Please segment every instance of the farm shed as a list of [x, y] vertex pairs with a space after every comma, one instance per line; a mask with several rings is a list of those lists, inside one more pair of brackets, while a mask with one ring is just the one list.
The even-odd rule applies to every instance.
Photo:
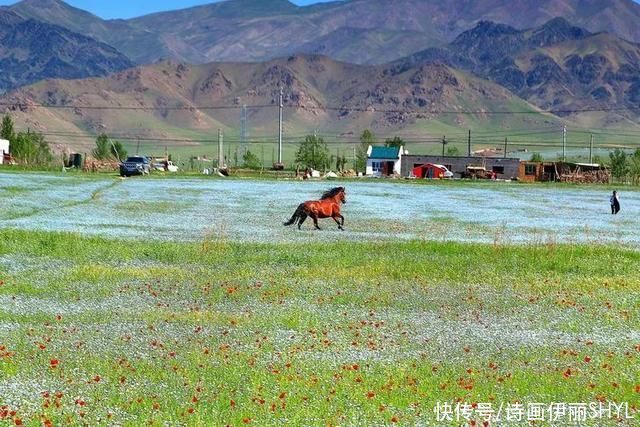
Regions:
[[414, 168], [427, 164], [438, 164], [443, 165], [457, 177], [461, 177], [467, 173], [468, 166], [473, 165], [483, 165], [489, 173], [495, 172], [496, 177], [502, 179], [512, 179], [518, 177], [520, 160], [515, 158], [472, 157], [464, 156], [411, 155], [405, 154], [402, 158], [401, 174], [406, 177], [410, 176]]
[[438, 179], [449, 178], [452, 176], [447, 176], [448, 169], [443, 165], [433, 164], [427, 164], [415, 167], [412, 171], [413, 176], [417, 178], [424, 179]]
[[545, 182], [558, 180], [558, 171], [555, 163], [551, 162], [542, 162], [522, 161], [519, 167], [518, 180], [525, 182]]
[[0, 164], [3, 164], [5, 156], [9, 158], [10, 148], [10, 143], [8, 140], [0, 139]]
[[369, 147], [367, 153], [367, 162], [365, 175], [370, 176], [385, 176], [400, 175], [401, 171], [401, 164], [402, 158], [405, 153], [403, 147], [370, 146]]
[[525, 182], [544, 182], [553, 181], [583, 183], [608, 183], [610, 178], [610, 173], [607, 168], [599, 164], [583, 163], [561, 162], [539, 162], [523, 161], [520, 165], [518, 180]]
[[600, 183], [605, 184], [610, 182], [610, 171], [605, 167], [599, 164], [585, 163], [579, 163], [561, 162], [556, 165], [558, 173], [558, 177], [561, 182], [584, 183]]

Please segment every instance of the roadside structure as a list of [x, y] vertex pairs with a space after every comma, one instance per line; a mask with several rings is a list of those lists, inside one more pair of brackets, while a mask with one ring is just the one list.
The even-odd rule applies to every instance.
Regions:
[[486, 176], [494, 176], [499, 179], [516, 179], [519, 175], [520, 160], [516, 158], [473, 157], [465, 156], [447, 156], [421, 155], [403, 155], [401, 163], [401, 176], [408, 177], [412, 175], [415, 168], [428, 164], [435, 164], [442, 165], [452, 172], [456, 178], [467, 177], [474, 174], [478, 175], [481, 170], [484, 170]]
[[522, 161], [519, 168], [518, 179], [524, 182], [542, 182], [559, 181], [559, 175], [556, 162], [544, 162]]
[[379, 177], [384, 176], [388, 176], [401, 175], [401, 170], [402, 160], [407, 154], [403, 147], [369, 146], [367, 152], [367, 162], [365, 175], [370, 176], [375, 176]]
[[10, 143], [9, 141], [4, 139], [0, 139], [0, 164], [4, 163], [5, 156], [8, 160], [9, 157], [10, 151]]

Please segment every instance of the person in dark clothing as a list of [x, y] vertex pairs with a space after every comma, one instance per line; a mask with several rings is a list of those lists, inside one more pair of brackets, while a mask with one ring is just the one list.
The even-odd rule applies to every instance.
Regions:
[[619, 197], [617, 193], [617, 191], [613, 191], [613, 193], [611, 197], [610, 198], [611, 210], [614, 215], [619, 213], [620, 209], [620, 204]]

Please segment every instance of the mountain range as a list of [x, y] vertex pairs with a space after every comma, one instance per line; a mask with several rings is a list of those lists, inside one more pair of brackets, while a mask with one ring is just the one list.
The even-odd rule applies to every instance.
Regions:
[[110, 46], [62, 27], [33, 19], [26, 19], [8, 10], [0, 10], [0, 92], [50, 78], [64, 78], [71, 79], [106, 75], [111, 72], [128, 68], [133, 65], [129, 59]]
[[640, 45], [625, 40], [609, 33], [592, 33], [572, 25], [563, 18], [555, 18], [539, 27], [526, 30], [519, 30], [504, 24], [482, 21], [473, 29], [463, 33], [445, 47], [428, 49], [396, 62], [397, 69], [428, 63], [439, 63], [467, 71], [485, 79], [490, 80], [508, 89], [518, 96], [545, 110], [552, 110], [561, 115], [567, 115], [577, 110], [621, 110], [619, 114], [634, 119], [638, 117], [640, 102]]
[[[190, 145], [189, 140], [211, 139], [217, 128], [222, 128], [231, 140], [237, 142], [241, 109], [246, 104], [251, 141], [277, 134], [277, 100], [280, 86], [285, 86], [285, 133], [287, 138], [300, 137], [315, 128], [345, 138], [356, 137], [360, 129], [371, 128], [380, 133], [393, 132], [408, 136], [429, 129], [451, 134], [461, 127], [487, 128], [537, 127], [561, 123], [556, 117], [542, 113], [534, 106], [518, 98], [501, 86], [440, 64], [418, 65], [397, 72], [386, 65], [358, 65], [336, 61], [324, 56], [299, 55], [258, 63], [217, 63], [194, 65], [166, 61], [113, 74], [106, 78], [46, 81], [14, 91], [4, 101], [17, 106], [11, 113], [17, 121], [33, 129], [62, 130], [63, 134], [48, 134], [48, 139], [57, 142], [93, 143], [91, 138], [79, 138], [84, 134], [94, 135], [103, 132], [116, 136], [124, 130], [145, 139], [168, 140]], [[483, 112], [491, 109], [527, 112], [532, 114], [494, 117]], [[47, 104], [53, 108], [40, 108], [39, 104]], [[477, 111], [474, 115], [465, 114], [467, 110]]]
[[[345, 137], [365, 128], [404, 135], [453, 133], [468, 127], [490, 130], [558, 126], [569, 123], [583, 127], [640, 127], [640, 32], [640, 6], [630, 0], [597, 1], [593, 0], [454, 0], [447, 2], [428, 0], [353, 0], [298, 7], [285, 0], [233, 0], [126, 20], [105, 20], [56, 0], [25, 0], [1, 11], [0, 88], [15, 89], [1, 99], [10, 105], [19, 124], [40, 130], [60, 132], [49, 139], [68, 142], [72, 135], [80, 135], [75, 143], [88, 142], [83, 136], [104, 132], [128, 131], [149, 139], [187, 141], [208, 138], [219, 127], [237, 136], [241, 105], [248, 105], [248, 120], [254, 135], [275, 135], [276, 102], [280, 87], [285, 87], [285, 126], [288, 134], [303, 134], [310, 129], [326, 129]], [[490, 111], [518, 111], [517, 115], [494, 115]]]
[[299, 53], [322, 54], [346, 62], [380, 64], [432, 47], [450, 42], [461, 33], [474, 27], [478, 21], [486, 20], [505, 24], [520, 29], [537, 27], [555, 17], [563, 17], [573, 24], [592, 32], [609, 31], [629, 41], [640, 42], [640, 5], [631, 0], [346, 0], [300, 7], [285, 0], [229, 0], [181, 10], [158, 13], [127, 20], [104, 20], [89, 13], [72, 7], [59, 0], [24, 0], [9, 8], [18, 15], [61, 26], [112, 46], [138, 64], [148, 64], [164, 58], [195, 64], [224, 61], [261, 61]]

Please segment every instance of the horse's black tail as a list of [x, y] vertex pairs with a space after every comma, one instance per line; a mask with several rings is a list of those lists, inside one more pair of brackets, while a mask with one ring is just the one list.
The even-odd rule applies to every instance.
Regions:
[[304, 204], [300, 204], [289, 221], [285, 222], [284, 223], [285, 226], [289, 226], [295, 224], [298, 219], [299, 218], [300, 218], [303, 212], [304, 206]]

